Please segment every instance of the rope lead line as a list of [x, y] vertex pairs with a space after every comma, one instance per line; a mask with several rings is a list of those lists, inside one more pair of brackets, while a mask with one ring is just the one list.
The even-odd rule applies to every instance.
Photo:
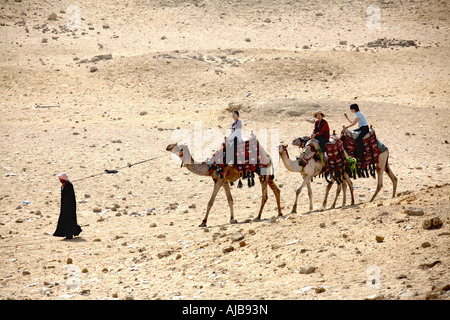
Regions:
[[91, 178], [105, 174], [113, 174], [118, 173], [118, 171], [123, 169], [126, 168], [130, 168], [133, 166], [140, 164], [157, 159], [158, 159], [164, 156], [162, 156], [158, 157], [152, 158], [135, 163], [122, 167], [111, 170], [106, 169], [101, 173], [96, 174], [86, 177], [70, 181], [73, 182], [75, 182], [84, 180], [90, 178]]

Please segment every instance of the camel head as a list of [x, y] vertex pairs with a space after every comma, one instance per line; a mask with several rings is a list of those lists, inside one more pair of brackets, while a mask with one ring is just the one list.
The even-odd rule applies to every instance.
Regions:
[[310, 137], [306, 136], [301, 137], [297, 138], [292, 141], [292, 145], [297, 146], [301, 148], [304, 148], [306, 144], [310, 139]]
[[166, 148], [166, 151], [172, 152], [173, 148], [178, 145], [176, 144], [178, 143], [171, 143], [173, 144], [169, 144]]
[[280, 144], [278, 147], [278, 151], [280, 155], [284, 153], [285, 152], [287, 152], [288, 145], [284, 143]]

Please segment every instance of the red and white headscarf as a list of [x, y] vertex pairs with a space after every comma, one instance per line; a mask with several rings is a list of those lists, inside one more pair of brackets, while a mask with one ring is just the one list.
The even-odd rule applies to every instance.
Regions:
[[61, 172], [58, 176], [58, 178], [64, 180], [64, 181], [68, 181], [69, 180], [68, 176], [64, 171], [62, 174]]

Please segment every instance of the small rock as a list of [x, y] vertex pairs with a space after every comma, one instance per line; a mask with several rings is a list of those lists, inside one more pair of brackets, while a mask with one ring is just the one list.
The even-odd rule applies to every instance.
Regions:
[[246, 38], [245, 41], [247, 42], [251, 42], [251, 39], [250, 38]]
[[267, 18], [263, 20], [265, 21], [263, 22], [267, 23], [271, 23], [271, 19], [269, 18]]
[[127, 295], [125, 298], [125, 300], [134, 300], [134, 297], [130, 295]]
[[196, 205], [194, 204], [190, 204], [192, 205], [188, 205], [188, 208], [196, 208]]
[[317, 293], [321, 293], [326, 291], [324, 287], [318, 287], [316, 288], [315, 289], [316, 294]]
[[228, 246], [222, 249], [223, 254], [224, 253], [228, 253], [231, 252], [235, 250], [233, 246]]
[[114, 298], [118, 298], [118, 294], [117, 293], [113, 293], [112, 296]]
[[56, 20], [57, 18], [57, 14], [53, 12], [48, 16], [48, 20]]
[[70, 258], [68, 258], [66, 262], [68, 264], [72, 264], [73, 262], [74, 261]]
[[252, 235], [256, 234], [256, 233], [253, 229], [249, 229], [248, 233]]
[[271, 217], [269, 222], [272, 223], [270, 224], [276, 223], [277, 217], [273, 216], [274, 217]]
[[244, 241], [240, 241], [239, 244], [240, 247], [244, 247], [246, 244], [246, 242]]
[[102, 211], [101, 208], [95, 207], [97, 208], [95, 208], [92, 210], [94, 213], [98, 213]]
[[419, 208], [410, 207], [410, 208], [405, 209], [405, 211], [404, 211], [407, 215], [414, 216], [423, 216], [424, 214], [424, 213], [423, 209]]
[[326, 227], [325, 226], [325, 223], [323, 222], [318, 225], [322, 228]]
[[91, 74], [93, 72], [99, 71], [97, 70], [99, 69], [95, 66], [91, 66], [90, 69]]
[[432, 245], [428, 242], [425, 242], [420, 245], [424, 248], [430, 247]]
[[84, 196], [85, 198], [89, 198], [92, 196], [89, 194], [85, 193]]
[[178, 260], [182, 257], [181, 254], [177, 254], [176, 259], [177, 260]]
[[148, 113], [147, 111], [146, 111], [142, 111], [138, 114], [142, 116], [149, 114]]
[[300, 274], [310, 274], [315, 272], [317, 268], [313, 266], [307, 266], [300, 269]]
[[339, 45], [347, 45], [347, 41], [345, 40], [341, 40], [340, 42], [339, 40]]
[[156, 227], [157, 226], [156, 223], [152, 223], [151, 222], [150, 227]]
[[373, 294], [373, 295], [366, 297], [365, 300], [380, 300], [384, 298], [384, 296], [382, 295], [377, 294]]
[[159, 259], [163, 259], [162, 258], [170, 256], [173, 253], [169, 250], [167, 250], [161, 253], [157, 253], [159, 254], [157, 255]]
[[379, 244], [380, 243], [384, 241], [384, 237], [380, 236], [376, 236], [376, 240]]
[[103, 24], [102, 28], [103, 26], [103, 29], [109, 29], [110, 28], [108, 24]]
[[19, 218], [14, 222], [18, 223], [22, 223], [25, 221], [23, 219]]
[[30, 272], [26, 270], [22, 272], [22, 275], [25, 276], [30, 275]]
[[244, 239], [244, 234], [241, 233], [241, 232], [237, 232], [235, 233], [231, 236], [231, 240], [234, 242], [236, 242]]
[[99, 238], [97, 238], [92, 241], [94, 242], [101, 242], [101, 239]]
[[83, 268], [82, 271], [82, 273], [88, 273], [88, 269], [87, 268]]

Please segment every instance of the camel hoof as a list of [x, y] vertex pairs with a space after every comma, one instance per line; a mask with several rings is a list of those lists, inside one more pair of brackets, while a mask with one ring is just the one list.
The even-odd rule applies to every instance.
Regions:
[[205, 222], [203, 222], [198, 226], [201, 227], [205, 227], [206, 229], [207, 226]]
[[278, 217], [282, 217], [284, 215], [280, 212], [278, 215]]
[[256, 222], [261, 221], [261, 219], [257, 217], [252, 220]]
[[236, 224], [239, 222], [235, 219], [231, 219], [230, 222], [230, 224]]

